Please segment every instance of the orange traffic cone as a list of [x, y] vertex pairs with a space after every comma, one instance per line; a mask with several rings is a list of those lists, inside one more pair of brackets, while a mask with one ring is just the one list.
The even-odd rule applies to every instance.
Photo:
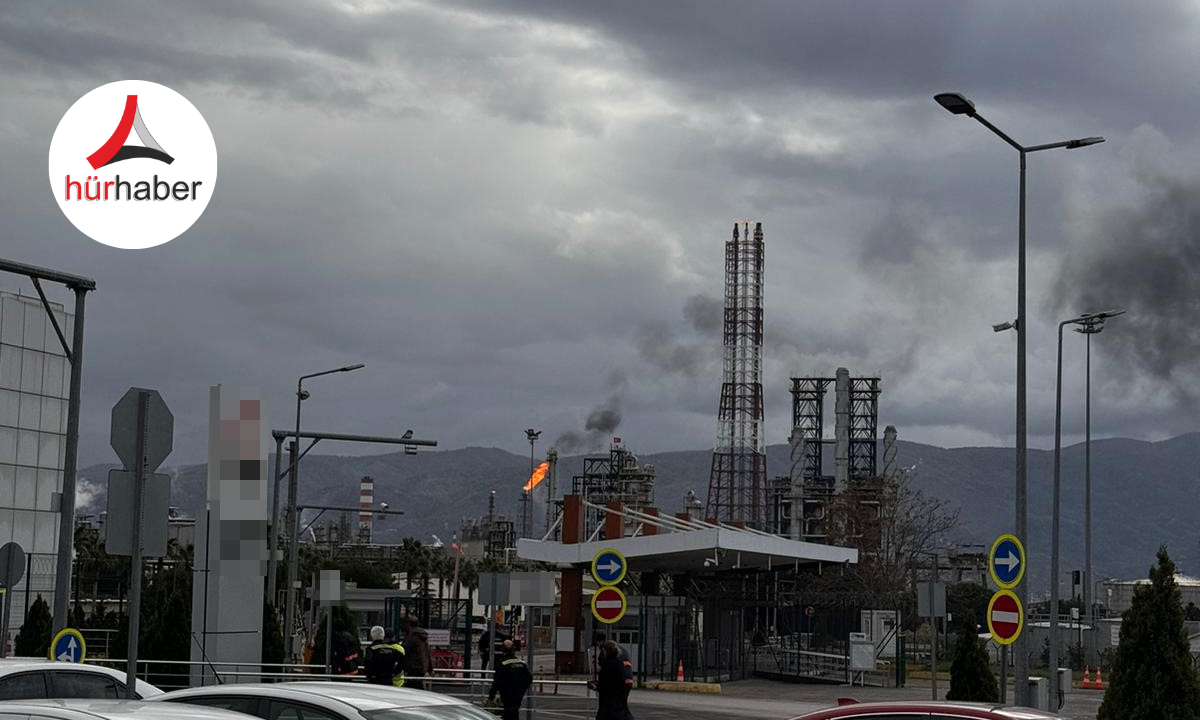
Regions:
[[684, 669], [682, 660], [680, 660], [678, 665], [676, 682], [684, 682]]
[[1082, 689], [1091, 689], [1094, 687], [1092, 682], [1090, 678], [1090, 667], [1085, 665], [1085, 669], [1082, 681], [1079, 687]]
[[1098, 665], [1096, 675], [1096, 680], [1092, 687], [1095, 689], [1099, 689], [1103, 690], [1104, 686], [1101, 674], [1101, 669]]

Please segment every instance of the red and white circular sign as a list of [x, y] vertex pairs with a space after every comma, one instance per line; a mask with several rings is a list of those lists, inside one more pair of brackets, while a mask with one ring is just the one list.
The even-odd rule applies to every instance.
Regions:
[[607, 586], [598, 590], [592, 597], [591, 604], [593, 615], [598, 621], [609, 624], [618, 622], [625, 615], [627, 607], [625, 594], [619, 589], [612, 586]]
[[987, 621], [989, 629], [993, 638], [998, 644], [1007, 645], [1015, 641], [1022, 631], [1024, 622], [1023, 611], [1018, 598], [1011, 590], [1001, 589], [994, 594], [989, 603], [987, 614]]

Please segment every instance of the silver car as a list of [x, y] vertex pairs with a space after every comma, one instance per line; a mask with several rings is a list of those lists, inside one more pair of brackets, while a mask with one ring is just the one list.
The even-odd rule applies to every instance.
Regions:
[[185, 703], [237, 711], [268, 720], [496, 720], [494, 715], [463, 700], [438, 693], [361, 683], [301, 681], [265, 684], [227, 684], [173, 691], [154, 697], [151, 702]]
[[227, 711], [201, 707], [173, 708], [141, 701], [128, 700], [76, 699], [48, 699], [42, 700], [8, 701], [0, 702], [0, 720], [245, 720], [244, 716]]
[[[126, 673], [98, 665], [30, 659], [12, 659], [0, 661], [0, 700], [12, 700], [58, 698], [93, 698], [126, 699]], [[139, 678], [136, 683], [135, 692], [140, 700], [162, 694], [161, 690]]]

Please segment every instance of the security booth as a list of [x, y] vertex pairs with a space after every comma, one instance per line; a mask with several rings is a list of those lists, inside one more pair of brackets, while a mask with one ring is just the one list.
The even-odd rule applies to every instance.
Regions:
[[[797, 586], [806, 571], [858, 562], [856, 549], [797, 541], [754, 530], [678, 516], [660, 517], [655, 509], [629, 510], [614, 502], [598, 510], [607, 516], [601, 531], [583, 535], [583, 511], [596, 512], [598, 507], [573, 494], [564, 497], [560, 540], [520, 539], [517, 548], [519, 558], [559, 567], [562, 577], [557, 633], [556, 671], [565, 674], [590, 673], [589, 647], [596, 631], [624, 646], [640, 680], [691, 680], [712, 682], [749, 677], [759, 672], [767, 654], [760, 650], [771, 646], [787, 616], [804, 612]], [[606, 588], [619, 588], [625, 607], [618, 617], [605, 622], [594, 598], [613, 596]], [[606, 575], [605, 568], [618, 564], [617, 557], [627, 566]], [[857, 609], [846, 615], [857, 632]]]

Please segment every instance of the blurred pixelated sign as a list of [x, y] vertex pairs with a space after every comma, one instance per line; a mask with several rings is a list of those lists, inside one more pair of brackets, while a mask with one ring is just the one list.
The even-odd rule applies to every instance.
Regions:
[[[150, 389], [133, 387], [113, 406], [110, 437], [112, 447], [122, 461], [124, 470], [110, 470], [107, 494], [107, 515], [105, 525], [105, 550], [112, 555], [133, 555], [135, 541], [141, 546], [143, 555], [150, 557], [164, 556], [166, 552], [170, 490], [169, 475], [153, 472], [171, 452], [173, 444], [173, 416], [158, 392]], [[141, 523], [136, 516], [139, 494], [141, 501]]]
[[531, 606], [555, 606], [555, 574], [550, 572], [517, 572], [510, 575], [509, 603], [514, 605]]
[[319, 604], [324, 605], [337, 605], [342, 602], [343, 590], [340, 570], [336, 569], [329, 570], [320, 570], [318, 581], [318, 596]]
[[147, 472], [153, 472], [171, 452], [173, 444], [173, 416], [160, 395], [157, 391], [133, 387], [114, 405], [112, 412], [110, 444], [127, 470], [134, 470], [138, 467], [139, 399], [142, 393], [147, 393], [145, 428], [145, 467]]

